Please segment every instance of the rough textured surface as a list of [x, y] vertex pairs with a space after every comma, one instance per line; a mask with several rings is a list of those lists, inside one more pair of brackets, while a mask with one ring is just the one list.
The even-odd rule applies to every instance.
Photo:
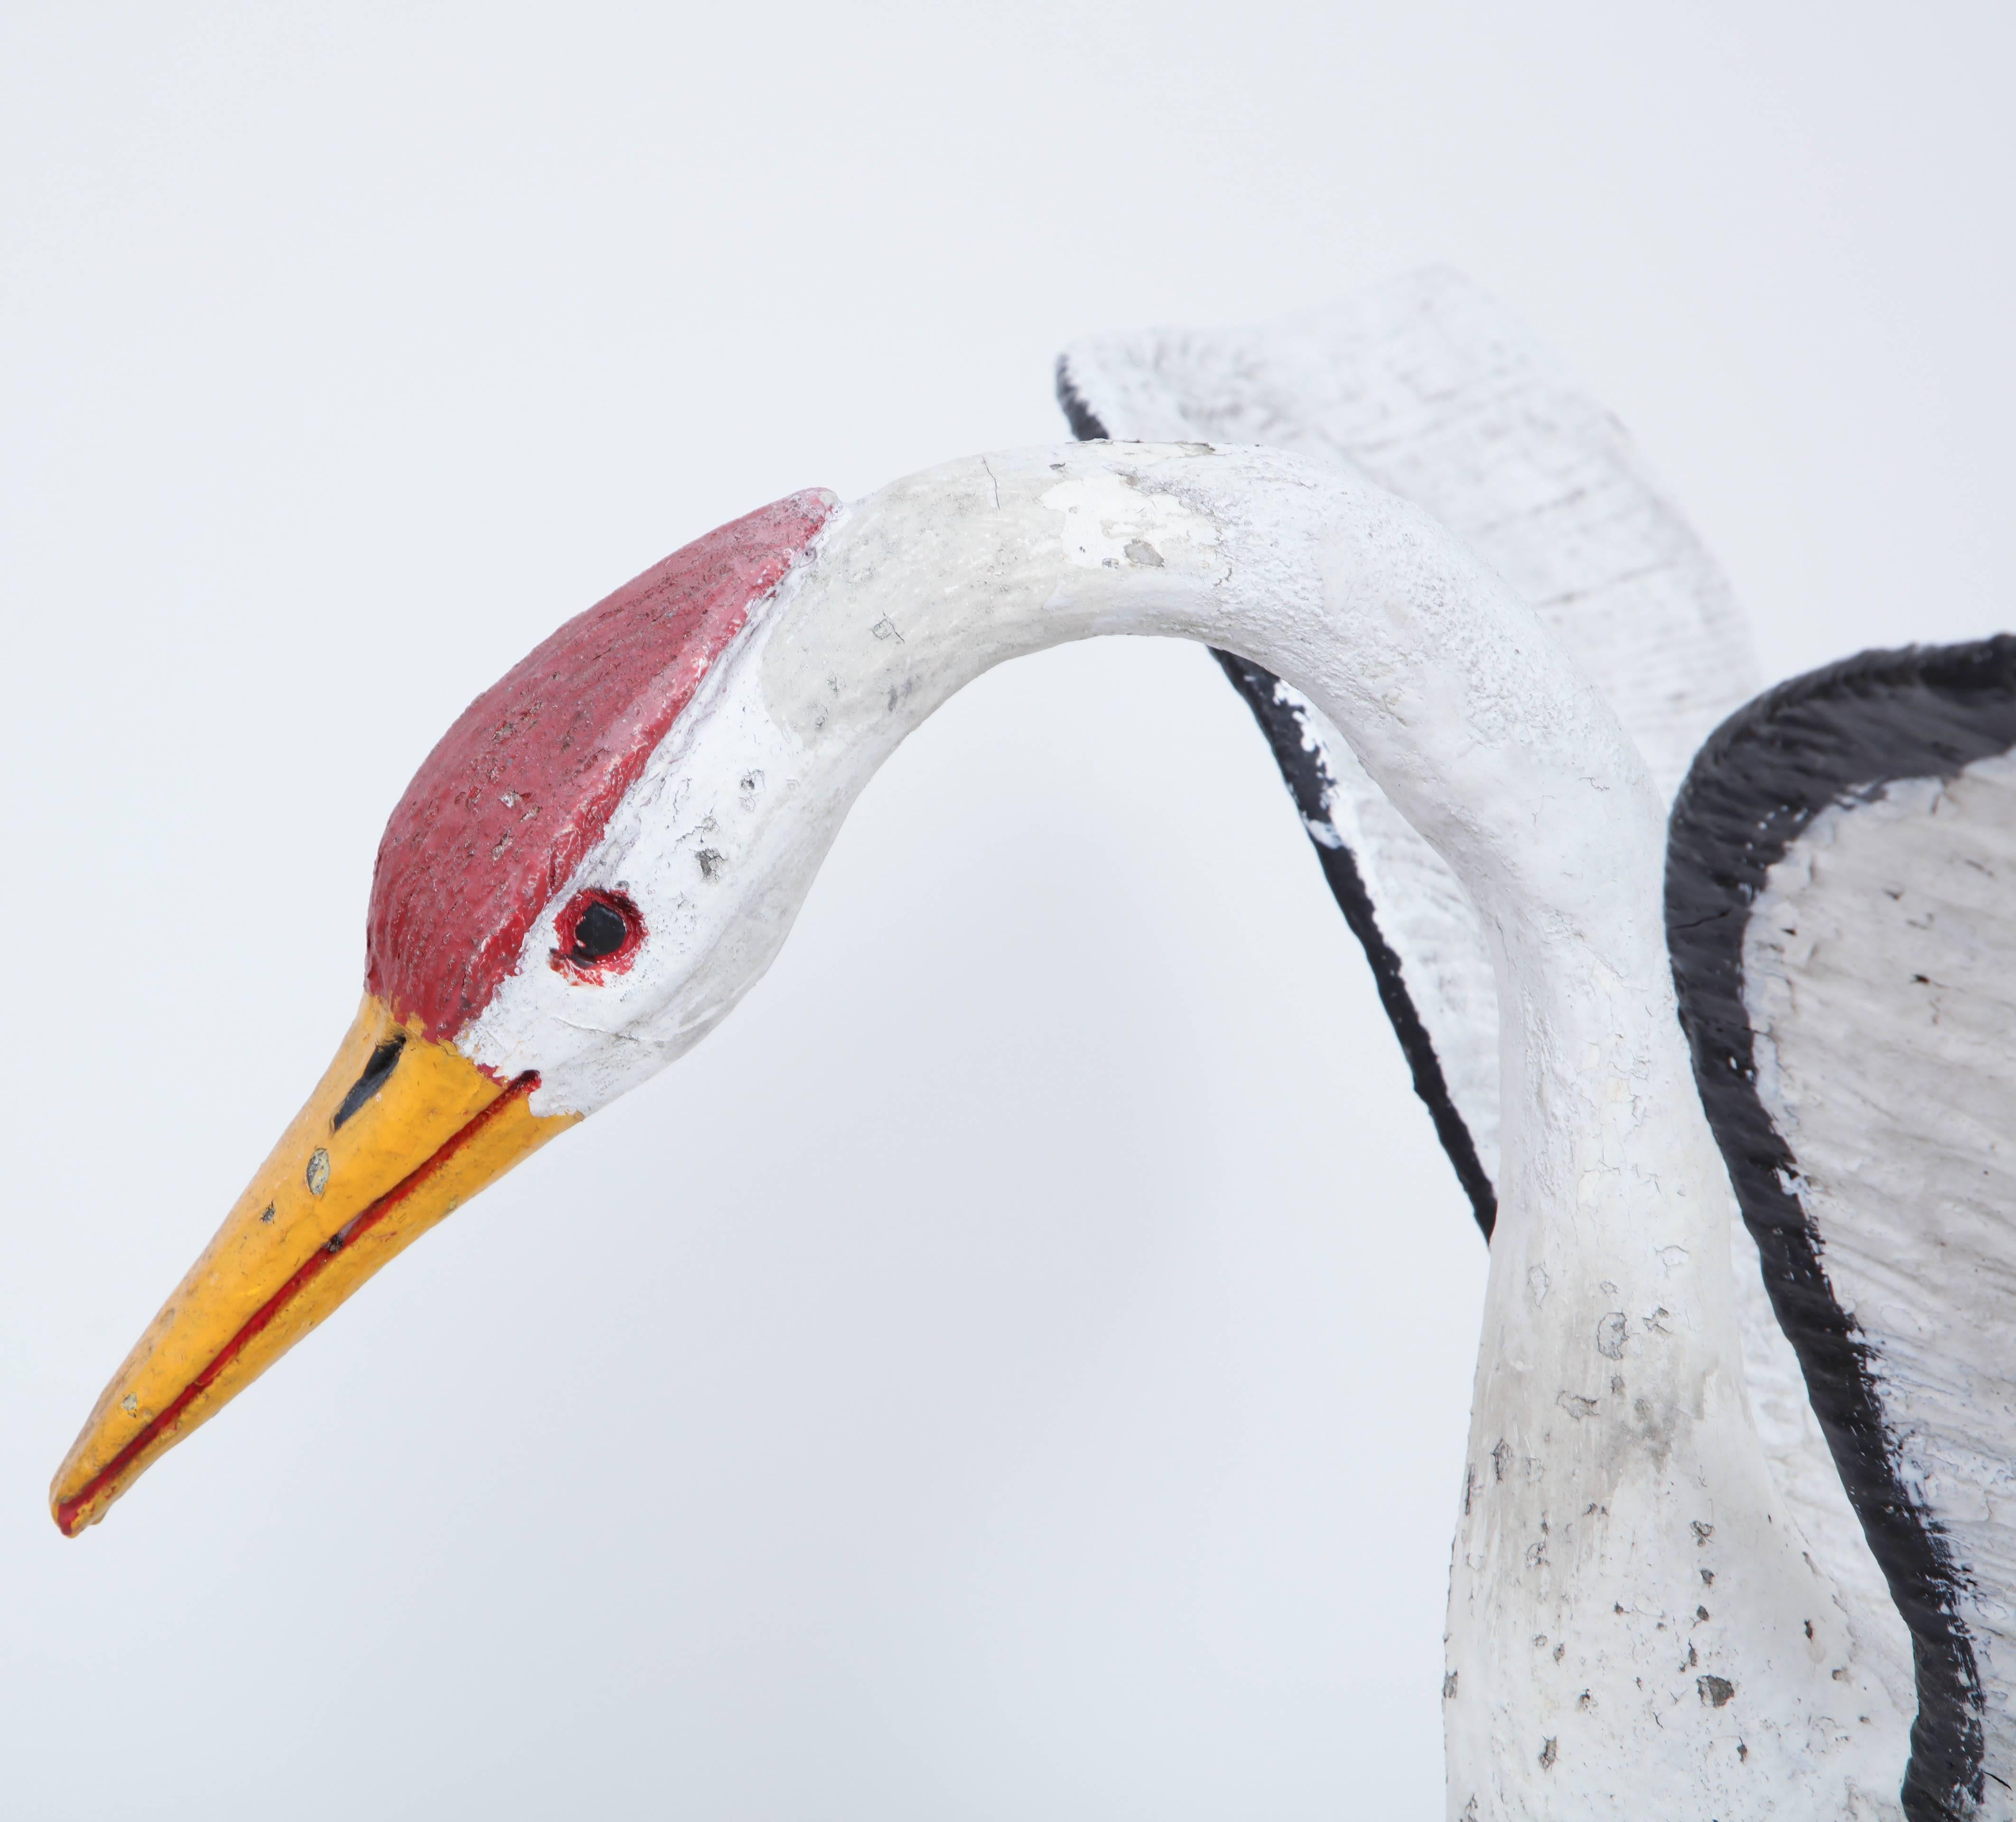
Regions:
[[[1097, 337], [1073, 346], [1060, 364], [1060, 397], [1078, 436], [1216, 437], [1290, 448], [1338, 465], [1421, 506], [1462, 538], [1550, 627], [1606, 694], [1665, 792], [1676, 787], [1703, 738], [1759, 687], [1755, 665], [1726, 580], [1610, 415], [1570, 381], [1521, 324], [1453, 272], [1430, 269], [1337, 307], [1269, 325], [1217, 331], [1171, 329]], [[1327, 878], [1366, 950], [1420, 1094], [1486, 1234], [1491, 1231], [1499, 1165], [1498, 1001], [1489, 954], [1474, 907], [1442, 858], [1399, 815], [1327, 719], [1297, 690], [1261, 672], [1241, 691], [1262, 720]], [[1793, 1353], [1771, 1312], [1748, 1231], [1732, 1225], [1746, 1382], [1773, 1471], [1900, 1704], [1912, 1699], [1909, 1641], [1835, 1472]], [[1325, 782], [1321, 803], [1305, 802], [1312, 775]]]
[[2008, 891], [2016, 861], [2016, 640], [1924, 651], [1870, 654], [1781, 686], [1726, 726], [1705, 751], [1675, 810], [1668, 895], [1676, 970], [1703, 1092], [1787, 1331], [1798, 1348], [1830, 1443], [1914, 1638], [1920, 1702], [1906, 1801], [1913, 1817], [2007, 1816], [2016, 1765], [2011, 1700], [2010, 1460], [2016, 1448], [2016, 1360], [2008, 1315], [2016, 1271], [2007, 1135], [2016, 1128], [2016, 1052], [2009, 1039], [2016, 928]]
[[1367, 775], [1453, 867], [1491, 933], [1507, 1033], [1503, 1182], [1451, 1592], [1447, 1666], [1448, 1799], [1452, 1817], [1893, 1815], [1906, 1722], [1871, 1671], [1776, 1490], [1744, 1396], [1723, 1170], [1700, 1112], [1675, 1012], [1660, 912], [1664, 801], [1601, 697], [1528, 610], [1431, 519], [1337, 469], [1279, 451], [1188, 445], [1071, 445], [975, 458], [896, 483], [839, 513], [709, 674], [554, 901], [592, 889], [625, 893], [650, 932], [628, 972], [597, 986], [544, 967], [541, 931], [459, 1044], [491, 1073], [539, 1073], [534, 1112], [591, 1112], [686, 1051], [733, 1007], [775, 955], [849, 804], [898, 742], [956, 689], [1003, 659], [1099, 633], [1183, 636], [1239, 655], [1288, 680], [1349, 736]]
[[[2016, 1180], [2008, 1148], [2016, 1141], [2016, 769], [2004, 758], [1977, 763], [1950, 783], [1926, 778], [1890, 786], [1878, 800], [1823, 810], [1775, 867], [1753, 911], [1744, 954], [1746, 1001], [1755, 1034], [1759, 1096], [1801, 1161], [1800, 1198], [1824, 1240], [1822, 1264], [1837, 1301], [1863, 1336], [1898, 1480], [1946, 1538], [1953, 1604], [1973, 1650], [1983, 1732], [1982, 1774], [2016, 1781], [2016, 1720], [2009, 1707], [2016, 1657]], [[2006, 1795], [1988, 1813], [2007, 1815]]]
[[380, 849], [368, 918], [367, 987], [434, 1037], [451, 1038], [486, 1002], [518, 953], [531, 922], [593, 843], [711, 665], [826, 519], [835, 498], [817, 491], [797, 494], [725, 526], [679, 550], [563, 626], [472, 703], [430, 753], [391, 818]]
[[[1603, 688], [1665, 792], [1676, 788], [1702, 739], [1759, 685], [1745, 630], [1721, 571], [1652, 479], [1621, 425], [1564, 376], [1551, 356], [1512, 315], [1452, 271], [1435, 268], [1402, 279], [1347, 304], [1263, 325], [1216, 330], [1174, 329], [1090, 337], [1067, 349], [1059, 368], [1066, 405], [1118, 438], [1262, 444], [1329, 461], [1424, 509], [1470, 547], [1549, 626]], [[1395, 811], [1333, 728], [1318, 728], [1338, 789], [1332, 818], [1350, 849], [1486, 1177], [1498, 1176], [1497, 1006], [1489, 957], [1474, 911], [1447, 867]]]

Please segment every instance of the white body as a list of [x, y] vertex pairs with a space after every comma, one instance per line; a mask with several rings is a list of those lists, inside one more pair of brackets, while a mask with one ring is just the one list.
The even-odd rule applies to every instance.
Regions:
[[1610, 710], [1528, 609], [1422, 513], [1334, 471], [1277, 452], [1188, 445], [1075, 446], [969, 460], [900, 482], [843, 511], [708, 678], [568, 887], [621, 885], [639, 904], [651, 934], [631, 972], [597, 988], [546, 967], [542, 930], [463, 1045], [488, 1068], [542, 1070], [536, 1111], [592, 1110], [684, 1051], [729, 1011], [774, 955], [848, 806], [884, 757], [953, 691], [1003, 659], [1099, 633], [1179, 635], [1239, 652], [1290, 679], [1345, 732], [1366, 772], [1454, 870], [1478, 908], [1497, 972], [1505, 1112], [1500, 1206], [1451, 1587], [1446, 1702], [1449, 1812], [1456, 1817], [1863, 1816], [1893, 1812], [1906, 1721], [1863, 1659], [1774, 1490], [1746, 1401], [1730, 1268], [1729, 1195], [1676, 1026], [1661, 918], [1663, 803]]
[[[1265, 444], [1329, 463], [1425, 509], [1524, 602], [1598, 685], [1669, 801], [1710, 731], [1756, 693], [1762, 682], [1727, 580], [1614, 416], [1577, 386], [1522, 322], [1457, 273], [1438, 267], [1405, 275], [1346, 302], [1264, 325], [1211, 329], [1172, 328], [1097, 336], [1071, 346], [1063, 362], [1070, 386], [1114, 437]], [[1312, 834], [1348, 847], [1486, 1176], [1499, 1181], [1499, 1037], [1492, 958], [1477, 911], [1449, 866], [1407, 823], [1317, 710], [1307, 720], [1334, 776], [1330, 828]], [[1798, 1361], [1768, 1303], [1755, 1245], [1739, 1220], [1730, 1223], [1746, 1387], [1778, 1487], [1838, 1585], [1845, 1612], [1900, 1711], [1914, 1705], [1910, 1640], [1852, 1508], [1813, 1412]]]

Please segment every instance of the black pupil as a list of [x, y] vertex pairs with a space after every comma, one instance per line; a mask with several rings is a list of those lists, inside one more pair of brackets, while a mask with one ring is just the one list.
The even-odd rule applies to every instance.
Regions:
[[597, 902], [590, 904], [578, 919], [574, 934], [573, 960], [592, 961], [605, 958], [621, 948], [628, 934], [628, 922], [621, 912], [607, 904]]

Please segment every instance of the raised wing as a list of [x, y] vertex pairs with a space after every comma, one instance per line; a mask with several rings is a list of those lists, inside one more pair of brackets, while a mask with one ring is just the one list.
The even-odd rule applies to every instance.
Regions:
[[[1058, 363], [1058, 395], [1078, 436], [1265, 444], [1330, 460], [1426, 509], [1467, 542], [1554, 629], [1607, 692], [1665, 790], [1676, 786], [1703, 737], [1759, 686], [1746, 634], [1722, 573], [1651, 479], [1620, 424], [1561, 374], [1551, 358], [1510, 314], [1450, 271], [1431, 268], [1341, 305], [1260, 327], [1209, 331], [1166, 329], [1098, 336], [1072, 345]], [[1269, 739], [1341, 908], [1365, 947], [1420, 1091], [1487, 1235], [1494, 1214], [1499, 1119], [1496, 987], [1476, 915], [1459, 882], [1365, 775], [1343, 739], [1298, 695], [1259, 667], [1220, 656]]]
[[1701, 753], [1672, 812], [1666, 907], [1676, 981], [1703, 1098], [1764, 1266], [1764, 1278], [1856, 1511], [1912, 1635], [1919, 1704], [1905, 1804], [1912, 1818], [2008, 1817], [2016, 1773], [2016, 638], [1865, 655], [1779, 686], [1730, 719]]

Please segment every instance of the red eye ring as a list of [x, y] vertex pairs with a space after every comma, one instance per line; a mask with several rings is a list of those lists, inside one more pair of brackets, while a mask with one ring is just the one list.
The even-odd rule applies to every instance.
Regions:
[[647, 933], [643, 917], [633, 900], [622, 893], [590, 888], [575, 894], [556, 918], [554, 929], [560, 945], [550, 951], [550, 964], [556, 971], [585, 984], [603, 984], [608, 977], [629, 968]]

